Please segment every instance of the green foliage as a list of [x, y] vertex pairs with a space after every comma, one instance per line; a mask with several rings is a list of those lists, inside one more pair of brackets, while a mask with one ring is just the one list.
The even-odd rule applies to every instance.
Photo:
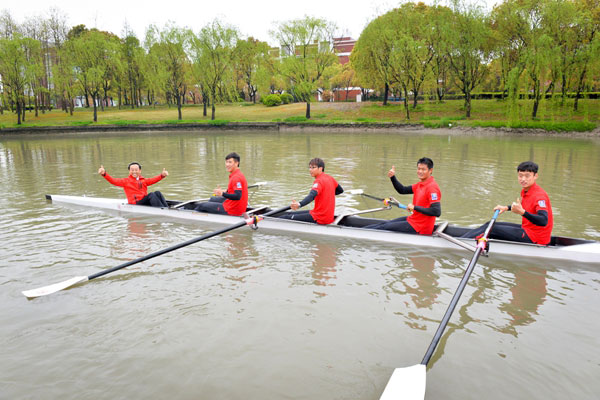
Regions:
[[282, 104], [282, 100], [279, 94], [271, 94], [262, 98], [262, 102], [265, 106], [269, 107], [278, 106]]
[[288, 104], [293, 103], [294, 99], [292, 95], [288, 93], [284, 93], [280, 95], [282, 103], [284, 104]]

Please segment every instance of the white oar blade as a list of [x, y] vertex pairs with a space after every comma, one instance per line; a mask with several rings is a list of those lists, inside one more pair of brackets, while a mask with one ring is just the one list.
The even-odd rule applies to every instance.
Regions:
[[359, 195], [364, 193], [363, 189], [355, 189], [353, 190], [348, 190], [348, 193], [354, 195]]
[[88, 276], [77, 276], [65, 281], [31, 290], [22, 291], [23, 295], [29, 298], [34, 298], [51, 294], [67, 288], [81, 282], [84, 282], [88, 280]]
[[410, 367], [400, 368], [395, 369], [385, 389], [379, 400], [423, 400], [425, 395], [426, 383], [426, 365], [418, 364]]
[[267, 182], [265, 181], [260, 181], [262, 182], [257, 182], [253, 185], [251, 186], [258, 186], [258, 187], [262, 186], [267, 185]]

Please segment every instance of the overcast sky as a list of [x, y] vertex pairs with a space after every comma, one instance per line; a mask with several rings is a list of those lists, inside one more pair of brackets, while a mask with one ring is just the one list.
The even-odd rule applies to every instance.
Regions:
[[[9, 11], [13, 18], [20, 23], [29, 17], [46, 17], [51, 6], [59, 9], [67, 18], [68, 26], [84, 24], [89, 28], [95, 27], [122, 36], [125, 21], [142, 41], [146, 28], [152, 23], [162, 28], [168, 21], [173, 21], [178, 27], [188, 27], [197, 32], [205, 25], [217, 18], [238, 28], [244, 37], [251, 36], [275, 45], [269, 34], [275, 23], [300, 18], [306, 15], [323, 18], [335, 23], [342, 33], [357, 39], [365, 26], [373, 19], [400, 4], [400, 0], [297, 0], [292, 2], [284, 0], [198, 0], [194, 1], [184, 0], [101, 0], [97, 1], [75, 0], [22, 0], [11, 2], [4, 2], [0, 9]], [[424, 2], [432, 4], [432, 0]], [[480, 0], [484, 5], [486, 0]]]

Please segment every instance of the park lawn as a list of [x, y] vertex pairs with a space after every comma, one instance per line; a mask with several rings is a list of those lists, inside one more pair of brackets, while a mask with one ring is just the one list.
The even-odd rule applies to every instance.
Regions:
[[[394, 102], [384, 106], [379, 102], [345, 102], [329, 103], [317, 102], [311, 103], [311, 121], [304, 121], [306, 103], [296, 103], [267, 108], [261, 104], [242, 103], [220, 104], [216, 105], [216, 119], [220, 122], [299, 122], [317, 124], [356, 123], [383, 123], [422, 124], [426, 127], [443, 127], [452, 125], [533, 128], [552, 130], [593, 130], [600, 121], [600, 100], [580, 100], [578, 113], [573, 111], [573, 100], [569, 99], [564, 106], [560, 106], [559, 101], [542, 101], [535, 121], [531, 117], [532, 102], [523, 100], [518, 103], [517, 110], [510, 113], [508, 101], [494, 100], [473, 100], [471, 118], [465, 118], [462, 100], [450, 100], [440, 103], [433, 101], [420, 101], [414, 110], [410, 104], [410, 121], [406, 117], [403, 104]], [[207, 118], [203, 116], [203, 109], [201, 105], [187, 105], [182, 108], [183, 121], [177, 121], [177, 108], [164, 106], [135, 108], [124, 107], [120, 110], [115, 108], [98, 109], [98, 124], [145, 124], [210, 123], [210, 107]], [[20, 127], [92, 125], [93, 109], [77, 109], [72, 116], [60, 110], [54, 110], [34, 116], [33, 112], [26, 112], [26, 120]], [[17, 127], [15, 114], [5, 111], [0, 117], [0, 127], [7, 128]]]

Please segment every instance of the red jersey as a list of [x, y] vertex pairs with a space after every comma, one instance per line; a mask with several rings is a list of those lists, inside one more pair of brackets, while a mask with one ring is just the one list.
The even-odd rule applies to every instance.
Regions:
[[[416, 206], [427, 208], [431, 207], [431, 203], [436, 203], [441, 201], [441, 192], [439, 186], [431, 175], [426, 181], [421, 181], [412, 185], [413, 195], [412, 203]], [[408, 216], [407, 221], [418, 234], [428, 235], [432, 234], [436, 219], [436, 217], [423, 214], [415, 210], [412, 214]]]
[[225, 211], [230, 215], [241, 215], [246, 212], [248, 201], [248, 187], [246, 179], [240, 169], [237, 169], [229, 175], [229, 184], [226, 192], [232, 194], [237, 190], [241, 190], [242, 194], [240, 200], [234, 200], [226, 199], [223, 204]]
[[315, 206], [309, 213], [318, 224], [329, 224], [334, 221], [335, 203], [335, 192], [338, 185], [337, 181], [332, 177], [325, 173], [321, 173], [315, 180], [311, 189], [317, 191], [317, 195], [315, 198]]
[[527, 235], [533, 243], [544, 245], [550, 244], [551, 234], [553, 226], [553, 215], [550, 201], [548, 195], [541, 187], [534, 183], [529, 189], [528, 191], [522, 190], [521, 193], [521, 204], [524, 209], [531, 214], [535, 215], [541, 210], [546, 211], [548, 215], [548, 221], [546, 226], [539, 226], [534, 224], [523, 216], [522, 221], [522, 227]]
[[107, 173], [105, 173], [104, 177], [107, 181], [116, 186], [123, 187], [129, 204], [135, 204], [147, 195], [147, 187], [156, 183], [163, 179], [163, 175], [158, 175], [152, 178], [147, 179], [141, 176], [137, 178], [132, 177], [131, 175], [125, 178], [113, 178]]

